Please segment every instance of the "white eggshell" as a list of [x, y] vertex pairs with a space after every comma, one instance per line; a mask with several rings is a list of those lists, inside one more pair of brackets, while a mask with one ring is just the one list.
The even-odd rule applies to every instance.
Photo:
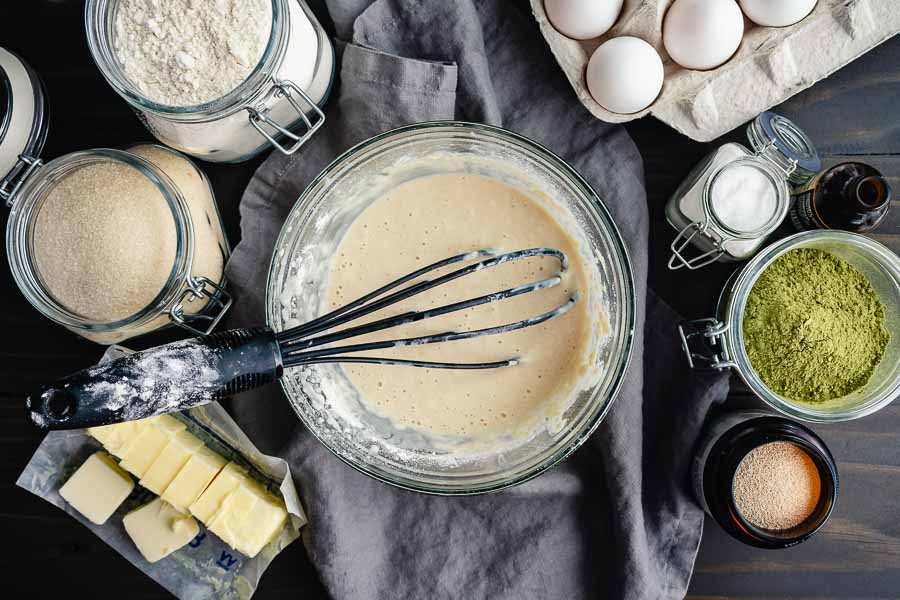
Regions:
[[545, 10], [550, 21], [554, 28], [567, 37], [580, 40], [590, 39], [601, 36], [611, 28], [620, 14], [623, 4], [623, 0], [545, 0]]
[[781, 27], [792, 25], [800, 21], [808, 15], [815, 7], [817, 0], [739, 0], [741, 8], [748, 18], [755, 23], [762, 26]]
[[744, 27], [743, 15], [735, 0], [675, 0], [666, 14], [663, 26], [663, 40], [666, 51], [674, 61], [685, 68], [701, 70], [712, 69], [726, 62], [735, 52], [739, 46], [743, 35]]
[[609, 39], [598, 47], [589, 61], [586, 72], [586, 81], [589, 92], [598, 103], [611, 112], [626, 114], [638, 112], [652, 104], [662, 89], [664, 74], [662, 60], [654, 48], [642, 39], [628, 36]]

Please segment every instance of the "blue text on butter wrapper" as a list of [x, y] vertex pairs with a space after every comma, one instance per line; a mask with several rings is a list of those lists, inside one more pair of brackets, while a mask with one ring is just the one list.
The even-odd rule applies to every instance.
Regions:
[[215, 563], [220, 567], [226, 571], [230, 571], [233, 566], [238, 563], [238, 559], [226, 551], [222, 550], [219, 560]]

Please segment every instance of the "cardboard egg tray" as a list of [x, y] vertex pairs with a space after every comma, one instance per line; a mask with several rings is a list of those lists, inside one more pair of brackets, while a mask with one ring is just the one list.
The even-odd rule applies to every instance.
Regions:
[[[616, 24], [602, 37], [585, 41], [571, 40], [555, 30], [547, 17], [542, 0], [530, 0], [535, 17], [547, 42], [583, 105], [600, 120], [616, 123], [627, 122], [651, 114], [680, 132], [698, 141], [711, 141], [827, 76], [879, 44], [900, 32], [900, 0], [819, 0], [812, 13], [795, 25], [781, 28], [759, 27], [745, 18], [745, 32], [740, 47], [728, 62], [710, 71], [696, 71], [680, 67], [669, 58], [662, 44], [662, 24], [667, 9], [674, 0], [626, 0]], [[585, 83], [585, 68], [595, 48], [608, 39], [625, 35], [640, 37], [655, 47], [662, 57], [665, 69], [664, 88], [653, 104], [643, 111], [626, 115], [607, 111], [590, 96]]]

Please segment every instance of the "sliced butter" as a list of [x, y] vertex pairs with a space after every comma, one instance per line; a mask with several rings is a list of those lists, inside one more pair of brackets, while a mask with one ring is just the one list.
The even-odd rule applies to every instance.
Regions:
[[250, 518], [237, 525], [234, 531], [235, 543], [235, 548], [250, 558], [254, 557], [282, 531], [288, 516], [286, 509], [282, 500], [269, 493], [265, 493], [254, 506]]
[[158, 495], [166, 489], [193, 454], [203, 447], [203, 442], [188, 431], [182, 430], [174, 434], [140, 480], [140, 484], [150, 491]]
[[282, 501], [269, 493], [253, 480], [245, 479], [222, 503], [219, 509], [207, 524], [211, 531], [233, 548], [252, 558], [282, 530], [287, 519], [287, 513]]
[[209, 521], [220, 507], [224, 499], [246, 479], [246, 470], [230, 461], [218, 474], [212, 482], [194, 503], [190, 505], [189, 510], [196, 518], [205, 523]]
[[162, 494], [162, 498], [182, 512], [187, 512], [189, 506], [195, 502], [226, 463], [225, 459], [208, 448], [204, 446], [191, 456]]
[[260, 495], [254, 488], [258, 485], [247, 479], [226, 497], [219, 509], [207, 524], [208, 529], [233, 548], [237, 549], [238, 543], [236, 532], [244, 521], [251, 518], [253, 509], [259, 501]]
[[129, 441], [135, 437], [143, 427], [150, 425], [147, 419], [136, 421], [131, 421], [96, 427], [88, 428], [87, 433], [102, 443], [105, 449], [109, 452], [117, 456], [121, 456], [120, 451], [125, 445]]
[[182, 513], [158, 497], [149, 503], [127, 514], [123, 519], [124, 528], [148, 563], [154, 563], [182, 547], [192, 540], [199, 533], [199, 526], [194, 518]]
[[163, 414], [147, 419], [147, 421], [169, 434], [173, 435], [181, 431], [186, 430], [186, 424], [171, 415]]
[[120, 449], [121, 466], [139, 478], [143, 477], [153, 463], [160, 455], [172, 437], [177, 433], [186, 429], [185, 424], [169, 415], [160, 415], [146, 420], [150, 426], [141, 427], [136, 435]]
[[129, 495], [135, 486], [130, 476], [122, 470], [106, 452], [96, 452], [87, 459], [59, 490], [60, 495], [74, 508], [92, 522], [101, 525], [108, 519]]

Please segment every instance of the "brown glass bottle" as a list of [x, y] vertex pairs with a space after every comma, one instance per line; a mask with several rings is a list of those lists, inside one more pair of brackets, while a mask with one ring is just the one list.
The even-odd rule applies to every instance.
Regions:
[[815, 177], [807, 184], [794, 192], [794, 202], [790, 212], [790, 219], [797, 230], [821, 229], [838, 229], [856, 232], [864, 232], [873, 229], [882, 221], [890, 206], [891, 187], [879, 171], [868, 165], [856, 162], [845, 162], [829, 168]]

